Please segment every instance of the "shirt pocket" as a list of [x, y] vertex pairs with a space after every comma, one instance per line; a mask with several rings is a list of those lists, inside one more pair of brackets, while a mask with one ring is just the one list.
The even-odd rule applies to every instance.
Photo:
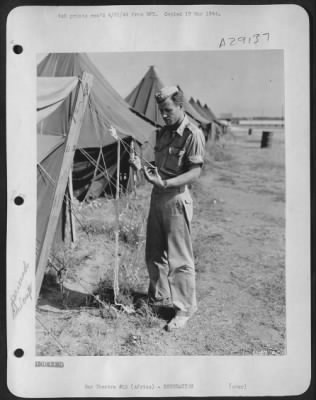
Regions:
[[178, 172], [182, 164], [182, 162], [185, 151], [183, 148], [173, 147], [169, 147], [164, 166], [165, 169], [171, 172]]

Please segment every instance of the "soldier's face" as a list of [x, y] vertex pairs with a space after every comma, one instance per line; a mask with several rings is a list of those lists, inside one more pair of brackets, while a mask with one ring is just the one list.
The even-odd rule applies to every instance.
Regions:
[[166, 125], [171, 126], [176, 124], [180, 122], [183, 118], [183, 110], [182, 106], [178, 105], [175, 104], [171, 98], [167, 98], [165, 101], [159, 104], [159, 109], [161, 113], [163, 119]]

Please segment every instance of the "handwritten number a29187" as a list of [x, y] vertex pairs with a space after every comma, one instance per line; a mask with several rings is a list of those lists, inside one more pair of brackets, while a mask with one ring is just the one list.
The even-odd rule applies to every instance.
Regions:
[[219, 45], [219, 48], [229, 46], [234, 46], [237, 44], [247, 45], [248, 44], [252, 44], [256, 45], [257, 44], [263, 40], [264, 37], [267, 42], [270, 40], [270, 34], [267, 32], [262, 34], [258, 33], [254, 34], [250, 36], [230, 37], [226, 38], [222, 38]]

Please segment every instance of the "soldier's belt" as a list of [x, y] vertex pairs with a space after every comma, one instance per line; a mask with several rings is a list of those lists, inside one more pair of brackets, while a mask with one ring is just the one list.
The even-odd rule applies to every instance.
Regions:
[[185, 192], [185, 191], [187, 187], [186, 185], [181, 185], [183, 186], [172, 188], [168, 188], [168, 187], [165, 189], [161, 188], [161, 189], [155, 186], [153, 189], [153, 193], [156, 194], [175, 193], [173, 194], [181, 193]]

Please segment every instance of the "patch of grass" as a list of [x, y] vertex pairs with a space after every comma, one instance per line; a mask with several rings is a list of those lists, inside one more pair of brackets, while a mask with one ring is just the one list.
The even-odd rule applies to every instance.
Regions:
[[258, 194], [262, 195], [273, 196], [277, 194], [275, 192], [272, 188], [272, 190], [268, 188], [259, 187], [253, 186], [253, 191], [257, 193]]
[[122, 241], [128, 244], [133, 247], [137, 247], [140, 243], [144, 243], [145, 239], [145, 223], [147, 215], [145, 206], [144, 206], [143, 202], [135, 203], [129, 202], [120, 214], [119, 219], [119, 236]]
[[120, 241], [136, 248], [140, 243], [145, 241], [144, 229], [146, 217], [145, 213], [145, 209], [142, 204], [131, 203], [128, 203], [120, 214], [119, 218], [118, 227], [113, 215], [110, 216], [113, 218], [108, 218], [106, 223], [103, 218], [95, 218], [84, 221], [79, 226], [80, 229], [88, 234], [97, 235], [105, 235], [112, 240], [114, 240], [116, 231], [118, 230]]
[[[99, 281], [95, 290], [94, 295], [98, 297], [102, 301], [108, 304], [114, 304], [114, 295], [113, 282], [114, 278], [108, 274], [108, 276], [103, 278]], [[133, 306], [133, 287], [129, 282], [125, 282], [119, 279], [119, 292], [117, 296], [116, 301], [121, 304], [128, 306]]]
[[193, 244], [194, 256], [195, 266], [195, 270], [197, 274], [208, 272], [209, 270], [210, 261], [209, 256], [210, 250], [215, 258], [215, 250], [216, 246], [223, 242], [223, 235], [219, 233], [206, 233], [206, 237], [204, 238], [199, 237], [194, 240]]
[[236, 183], [234, 179], [231, 175], [222, 174], [218, 179], [220, 182], [230, 183], [229, 184], [235, 185]]
[[284, 165], [279, 162], [280, 161], [275, 161], [269, 160], [269, 162], [268, 162], [265, 160], [256, 160], [252, 163], [251, 164], [251, 169], [254, 171], [260, 171], [258, 172], [266, 171], [264, 172], [271, 171], [272, 173], [272, 170], [274, 174], [278, 174], [282, 172], [284, 169]]
[[[144, 278], [145, 268], [138, 267], [133, 269], [128, 269], [124, 266], [120, 266], [119, 271], [118, 281], [119, 287], [119, 292], [117, 296], [116, 301], [121, 304], [134, 308], [134, 306], [139, 307], [136, 303], [137, 303], [137, 295], [135, 291], [137, 287], [143, 286]], [[94, 293], [97, 296], [104, 302], [108, 304], [114, 304], [114, 291], [113, 287], [114, 277], [114, 272], [109, 270], [106, 274], [98, 283]]]
[[145, 239], [143, 231], [143, 221], [135, 221], [124, 218], [121, 218], [119, 222], [119, 237], [121, 241], [128, 244], [133, 247], [137, 247], [140, 242], [144, 242]]
[[138, 324], [140, 328], [144, 327], [149, 328], [157, 327], [160, 326], [160, 322], [157, 313], [150, 307], [146, 301], [143, 300], [137, 304], [137, 314], [141, 317], [136, 319], [136, 323]]
[[99, 281], [95, 290], [94, 291], [94, 295], [98, 297], [101, 300], [106, 303], [113, 304], [114, 302], [113, 278], [113, 274], [111, 274], [107, 273], [106, 276], [99, 280]]
[[79, 229], [84, 232], [88, 234], [98, 235], [109, 234], [109, 226], [99, 219], [95, 219], [97, 220], [91, 220], [83, 222], [79, 225]]
[[122, 346], [125, 347], [132, 347], [137, 346], [142, 343], [142, 339], [141, 335], [138, 335], [130, 333], [126, 338]]

